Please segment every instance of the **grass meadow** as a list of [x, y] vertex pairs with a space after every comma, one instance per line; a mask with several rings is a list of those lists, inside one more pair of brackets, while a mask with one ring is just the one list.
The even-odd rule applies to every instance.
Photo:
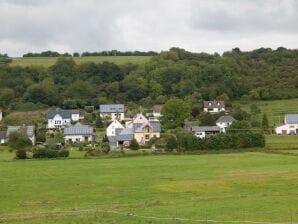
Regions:
[[287, 99], [283, 100], [279, 100], [261, 101], [254, 101], [244, 102], [240, 103], [241, 108], [247, 111], [250, 111], [250, 105], [254, 104], [258, 106], [260, 108], [261, 112], [261, 113], [256, 116], [257, 119], [261, 121], [262, 117], [262, 113], [266, 113], [268, 117], [270, 126], [275, 126], [283, 123], [285, 113], [286, 114], [290, 114], [292, 113], [297, 114], [298, 112], [298, 99]]
[[[138, 64], [142, 64], [150, 60], [151, 56], [90, 56], [86, 57], [72, 57], [76, 63], [80, 64], [83, 63], [89, 62], [93, 62], [97, 63], [106, 61], [111, 62], [118, 64], [133, 63]], [[23, 58], [22, 57], [18, 58], [13, 58], [13, 60], [12, 65], [25, 67], [26, 66], [42, 66], [49, 67], [56, 63], [58, 57], [27, 57]]]
[[[298, 223], [298, 156], [261, 152], [252, 152], [221, 154], [193, 155], [169, 155], [91, 159], [83, 159], [83, 152], [71, 150], [70, 159], [13, 161], [13, 153], [9, 152], [7, 147], [0, 147], [0, 222], [5, 223], [97, 223], [222, 223], [251, 223], [255, 222], [278, 223]], [[268, 136], [267, 141], [267, 148], [271, 150], [279, 149], [295, 151], [292, 146], [298, 143], [298, 136], [292, 136], [286, 139], [282, 137]]]

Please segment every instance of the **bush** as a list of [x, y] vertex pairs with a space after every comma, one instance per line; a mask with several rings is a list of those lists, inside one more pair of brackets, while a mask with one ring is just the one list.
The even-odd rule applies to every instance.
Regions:
[[64, 157], [68, 157], [69, 155], [69, 151], [67, 150], [57, 150], [42, 148], [36, 148], [33, 152], [33, 158], [53, 158]]
[[27, 136], [27, 135], [17, 131], [10, 134], [9, 137], [8, 143], [11, 148], [18, 149], [23, 149], [27, 147], [32, 146], [32, 142], [31, 141]]
[[131, 143], [129, 148], [132, 150], [138, 150], [140, 147], [137, 141], [135, 140], [137, 139], [133, 139]]
[[26, 159], [27, 158], [26, 154], [26, 150], [22, 149], [18, 149], [16, 152], [16, 158], [19, 159]]
[[65, 158], [69, 156], [69, 151], [64, 149], [65, 150], [59, 150], [58, 153], [58, 157], [64, 157]]
[[178, 145], [176, 137], [174, 135], [170, 135], [166, 137], [166, 139], [165, 150], [169, 152], [174, 151], [172, 150], [177, 149]]

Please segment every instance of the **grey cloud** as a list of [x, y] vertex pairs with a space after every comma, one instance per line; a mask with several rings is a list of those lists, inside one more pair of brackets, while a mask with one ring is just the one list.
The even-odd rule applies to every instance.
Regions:
[[251, 49], [259, 47], [273, 47], [283, 46], [297, 49], [297, 39], [298, 3], [294, 0], [246, 0], [153, 0], [149, 1], [143, 0], [21, 0], [0, 0], [0, 53], [5, 52], [11, 55], [20, 55], [27, 52], [36, 52], [50, 49], [61, 52], [88, 51], [96, 51], [117, 49], [122, 50], [165, 50], [173, 46], [181, 47], [191, 51], [222, 52], [237, 46], [243, 49]]

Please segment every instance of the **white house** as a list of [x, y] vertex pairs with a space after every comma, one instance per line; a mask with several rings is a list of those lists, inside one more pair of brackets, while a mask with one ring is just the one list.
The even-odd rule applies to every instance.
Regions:
[[147, 124], [149, 122], [147, 118], [141, 113], [137, 113], [132, 119], [132, 120], [126, 122], [125, 125], [126, 128], [133, 128], [134, 124]]
[[94, 138], [94, 132], [92, 127], [87, 125], [83, 125], [79, 123], [75, 124], [77, 125], [72, 125], [64, 129], [64, 136], [65, 142], [70, 142], [68, 143], [77, 142], [92, 142]]
[[294, 134], [298, 134], [298, 114], [286, 114], [284, 120], [284, 124], [275, 128], [275, 133], [281, 135], [287, 135]]
[[231, 116], [221, 116], [216, 122], [216, 127], [217, 125], [220, 129], [222, 133], [225, 133], [227, 128], [235, 121], [237, 121]]
[[108, 126], [106, 130], [106, 134], [108, 137], [111, 136], [116, 136], [116, 129], [124, 129], [124, 126], [117, 120], [115, 120], [111, 122], [109, 126]]
[[101, 106], [100, 104], [99, 110], [101, 118], [105, 118], [111, 120], [116, 120], [114, 119], [121, 121], [125, 119], [125, 108], [124, 104], [102, 104]]
[[191, 129], [192, 133], [193, 132], [195, 136], [202, 139], [207, 137], [210, 136], [220, 134], [221, 131], [220, 127], [216, 126], [193, 126]]
[[58, 128], [56, 129], [64, 128], [70, 126], [72, 121], [75, 122], [76, 122], [84, 118], [83, 114], [82, 114], [77, 110], [57, 110], [55, 111], [49, 111], [47, 115], [48, 123], [47, 128], [51, 129]]
[[6, 141], [9, 137], [11, 133], [16, 132], [21, 132], [25, 133], [30, 140], [31, 140], [33, 146], [34, 144], [35, 146], [36, 141], [35, 134], [35, 126], [29, 126], [23, 125], [21, 126], [8, 126], [7, 128], [6, 135], [6, 139], [3, 141]]
[[224, 101], [204, 101], [204, 112], [214, 113], [218, 113], [224, 111], [226, 111], [225, 106], [225, 105]]
[[0, 120], [1, 122], [3, 118], [3, 114], [1, 108], [0, 110]]
[[64, 111], [49, 111], [47, 115], [48, 123], [47, 128], [51, 129], [55, 128], [58, 129], [68, 127], [71, 123], [72, 118], [72, 114], [71, 111], [67, 110], [62, 110]]

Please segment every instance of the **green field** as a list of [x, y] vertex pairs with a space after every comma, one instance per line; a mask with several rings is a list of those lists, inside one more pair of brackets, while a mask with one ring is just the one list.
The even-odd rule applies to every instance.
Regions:
[[282, 100], [262, 101], [257, 101], [241, 102], [240, 104], [241, 108], [249, 112], [250, 110], [250, 105], [255, 104], [261, 109], [261, 113], [256, 117], [261, 121], [262, 113], [266, 113], [268, 116], [270, 125], [272, 126], [277, 125], [283, 123], [284, 117], [285, 114], [298, 113], [298, 99], [285, 99], [287, 100]]
[[[111, 62], [118, 64], [133, 63], [137, 64], [141, 64], [146, 62], [150, 60], [151, 56], [90, 56], [86, 57], [73, 57], [74, 61], [79, 64], [89, 62], [93, 62], [97, 63], [106, 61]], [[58, 57], [27, 57], [23, 58], [13, 58], [12, 66], [13, 65], [26, 67], [24, 66], [43, 66], [48, 67], [52, 65], [57, 61]]]
[[[7, 151], [8, 147], [0, 147], [0, 222], [7, 223], [130, 223], [229, 223], [251, 223], [255, 222], [278, 223], [298, 223], [298, 156], [259, 152], [199, 155], [172, 155], [146, 156], [126, 158], [83, 159], [83, 153], [71, 149], [71, 159], [17, 161], [12, 159], [14, 154]], [[267, 140], [270, 150], [289, 142], [289, 146], [298, 142], [298, 138], [286, 138], [268, 136]]]

